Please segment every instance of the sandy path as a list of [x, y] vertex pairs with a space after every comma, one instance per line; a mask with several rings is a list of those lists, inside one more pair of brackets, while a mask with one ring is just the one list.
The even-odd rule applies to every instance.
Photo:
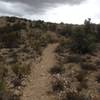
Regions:
[[47, 92], [48, 91], [50, 90], [50, 79], [51, 81], [50, 74], [49, 75], [48, 71], [56, 62], [55, 54], [54, 50], [55, 50], [58, 44], [49, 44], [45, 50], [43, 52], [42, 56], [42, 60], [40, 62], [33, 65], [33, 69], [31, 70], [31, 74], [29, 78], [30, 81], [27, 83], [27, 85], [24, 90], [23, 95], [21, 98], [21, 100], [55, 100], [55, 97], [52, 95], [48, 95]]

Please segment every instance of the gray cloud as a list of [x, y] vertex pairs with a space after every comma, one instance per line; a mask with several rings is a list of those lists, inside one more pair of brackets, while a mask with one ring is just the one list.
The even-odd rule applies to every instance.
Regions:
[[66, 4], [64, 3], [71, 5], [79, 4], [84, 1], [86, 0], [0, 0], [1, 1], [9, 2], [14, 3], [18, 3], [25, 4], [33, 8], [38, 10], [39, 9], [41, 8], [42, 9], [46, 7], [51, 7], [57, 4]]
[[2, 13], [12, 15], [22, 16], [28, 14], [26, 15], [36, 14], [40, 14], [44, 12], [50, 8], [48, 7], [54, 7], [58, 4], [66, 4], [73, 5], [82, 3], [82, 2], [86, 0], [0, 0], [0, 2], [5, 3], [7, 4], [4, 6], [8, 6], [7, 3], [10, 4], [11, 4], [11, 8], [7, 7], [9, 8], [5, 7], [3, 7], [1, 3], [0, 6], [0, 13]]
[[24, 3], [35, 6], [40, 6], [46, 4], [51, 4], [51, 5], [59, 3], [65, 4], [63, 3], [74, 4], [78, 4], [82, 2], [83, 1], [85, 0], [0, 0], [0, 1], [13, 2], [19, 2]]

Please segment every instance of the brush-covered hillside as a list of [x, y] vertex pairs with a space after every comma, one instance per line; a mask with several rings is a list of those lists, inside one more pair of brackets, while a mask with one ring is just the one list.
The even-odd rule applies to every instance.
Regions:
[[11, 17], [0, 17], [0, 100], [100, 100], [100, 24], [98, 24], [92, 23], [90, 18], [84, 21], [85, 22], [81, 25], [67, 24], [62, 23], [58, 24], [57, 23], [45, 22], [40, 20], [36, 21], [28, 20], [23, 18]]
[[[50, 43], [56, 42], [54, 41], [57, 40], [56, 34], [53, 33], [52, 29], [49, 29], [49, 26], [47, 27], [47, 23], [46, 23], [42, 21], [32, 21], [25, 19], [14, 17], [0, 17], [0, 100], [16, 100], [20, 97], [16, 97], [20, 95], [19, 91], [23, 88], [20, 87], [23, 87], [25, 78], [30, 74], [30, 67], [32, 63], [33, 62], [34, 62], [36, 58], [38, 58], [41, 54], [44, 48]], [[50, 28], [51, 26], [53, 24], [50, 24]], [[16, 89], [19, 88], [19, 90]], [[48, 24], [49, 25], [49, 22]]]

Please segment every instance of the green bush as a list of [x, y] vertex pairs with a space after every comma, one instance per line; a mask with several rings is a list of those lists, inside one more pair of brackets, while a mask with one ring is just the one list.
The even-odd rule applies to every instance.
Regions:
[[83, 53], [81, 54], [91, 52], [96, 48], [95, 40], [95, 36], [94, 36], [90, 34], [80, 33], [76, 33], [74, 34], [73, 35], [72, 40], [70, 44], [70, 46], [71, 50], [78, 53]]
[[91, 25], [90, 20], [85, 20], [84, 27], [83, 28], [79, 27], [77, 27], [74, 31], [74, 32], [71, 37], [71, 41], [70, 44], [69, 44], [72, 51], [83, 54], [84, 53], [92, 52], [96, 47], [96, 34], [91, 31], [92, 29], [91, 30]]
[[77, 25], [72, 28], [72, 34], [70, 34], [70, 36], [66, 38], [62, 38], [60, 42], [60, 46], [57, 48], [57, 52], [59, 53], [63, 52], [62, 53], [67, 51], [69, 50], [75, 53], [83, 54], [85, 53], [89, 53], [94, 51], [96, 47], [96, 39], [97, 41], [96, 36], [96, 32], [93, 30], [94, 28], [93, 24], [90, 22], [90, 19], [86, 20], [85, 19], [84, 25]]

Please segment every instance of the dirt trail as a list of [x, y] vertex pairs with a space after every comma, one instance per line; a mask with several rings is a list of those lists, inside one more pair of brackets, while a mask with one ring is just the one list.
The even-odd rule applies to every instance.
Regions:
[[50, 89], [50, 82], [51, 78], [49, 73], [48, 72], [50, 68], [54, 65], [55, 65], [56, 61], [55, 54], [54, 50], [55, 50], [58, 44], [49, 44], [45, 50], [43, 52], [42, 56], [42, 60], [40, 62], [36, 63], [33, 65], [33, 69], [31, 70], [31, 74], [29, 78], [30, 81], [27, 83], [27, 85], [24, 90], [23, 95], [21, 98], [21, 100], [55, 100], [55, 97], [52, 95], [48, 95], [47, 93]]

